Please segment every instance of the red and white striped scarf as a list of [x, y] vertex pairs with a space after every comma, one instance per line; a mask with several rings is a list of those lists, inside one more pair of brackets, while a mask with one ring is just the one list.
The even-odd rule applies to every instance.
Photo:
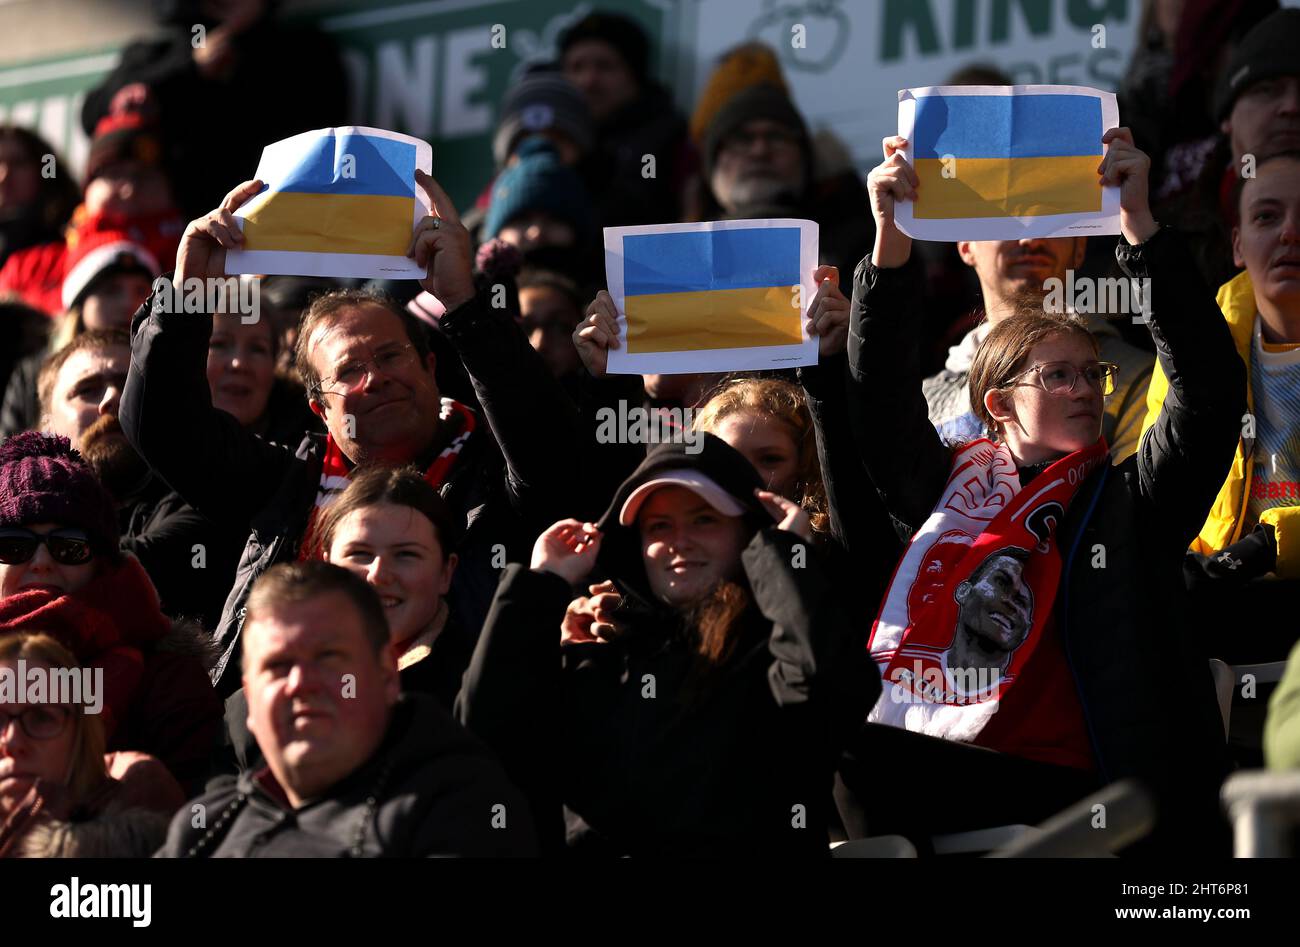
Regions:
[[[931, 516], [915, 534], [897, 568], [867, 646], [882, 674], [884, 689], [868, 720], [967, 743], [975, 739], [1035, 650], [1051, 615], [1063, 568], [1055, 533], [1082, 483], [1096, 466], [1107, 461], [1109, 454], [1105, 439], [1054, 462], [1023, 488], [1009, 448], [982, 438], [956, 452], [948, 483]], [[987, 668], [987, 673], [968, 672], [959, 660], [970, 621], [1002, 625], [1013, 642], [1002, 669]]]
[[[467, 405], [444, 396], [441, 400], [440, 425], [443, 431], [451, 433], [446, 445], [425, 471], [424, 479], [437, 490], [442, 487], [455, 464], [461, 451], [477, 426], [477, 417]], [[318, 493], [299, 552], [299, 560], [323, 557], [323, 551], [315, 548], [315, 525], [322, 511], [332, 503], [347, 487], [353, 467], [331, 436], [327, 440]]]

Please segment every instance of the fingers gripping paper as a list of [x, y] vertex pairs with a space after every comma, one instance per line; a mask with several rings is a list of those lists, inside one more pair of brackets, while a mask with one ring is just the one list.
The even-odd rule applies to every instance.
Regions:
[[804, 313], [816, 290], [811, 279], [818, 257], [818, 227], [813, 222], [791, 219], [759, 220], [605, 228], [607, 283], [619, 314], [621, 348], [609, 351], [609, 373], [679, 373], [745, 370], [813, 364], [817, 361], [817, 338], [808, 335]]
[[363, 126], [308, 131], [265, 147], [256, 175], [267, 187], [237, 211], [245, 237], [244, 249], [227, 253], [226, 273], [248, 273], [371, 278], [424, 278], [425, 272], [405, 256], [415, 224], [430, 212], [427, 198], [415, 183], [414, 170], [431, 171], [431, 146], [417, 138]]
[[1084, 87], [1032, 85], [1028, 86], [944, 86], [899, 91], [899, 135], [909, 141], [903, 155], [912, 164], [920, 182], [916, 201], [898, 204], [896, 221], [900, 229], [913, 238], [932, 240], [999, 240], [1119, 233], [1119, 188], [1101, 186], [1097, 169], [1106, 154], [1101, 139], [1106, 130], [1119, 124], [1115, 95]]

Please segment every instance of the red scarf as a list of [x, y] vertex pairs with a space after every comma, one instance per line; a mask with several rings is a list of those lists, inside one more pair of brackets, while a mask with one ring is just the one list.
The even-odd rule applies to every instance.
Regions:
[[[446, 480], [465, 444], [476, 428], [477, 420], [472, 410], [463, 404], [444, 396], [441, 400], [440, 428], [447, 440], [447, 444], [424, 473], [424, 479], [436, 489], [440, 489]], [[324, 558], [324, 550], [316, 549], [315, 526], [320, 513], [336, 499], [348, 485], [350, 474], [355, 468], [330, 436], [328, 437], [318, 493], [299, 552], [299, 559]]]
[[0, 633], [25, 632], [49, 634], [70, 650], [84, 667], [104, 669], [103, 713], [106, 735], [111, 739], [117, 723], [123, 720], [144, 672], [144, 657], [140, 649], [157, 641], [169, 633], [173, 623], [161, 612], [156, 590], [138, 560], [127, 554], [119, 565], [105, 570], [71, 596], [40, 589], [24, 591], [0, 600]]
[[[1055, 534], [1082, 482], [1110, 453], [1103, 439], [1054, 463], [1023, 488], [1008, 447], [983, 439], [964, 446], [955, 456], [952, 473], [934, 512], [913, 538], [896, 571], [867, 645], [885, 681], [885, 691], [868, 719], [962, 742], [975, 740], [1042, 640], [1059, 586], [1062, 564]], [[985, 651], [991, 636], [1002, 637], [1002, 650]]]

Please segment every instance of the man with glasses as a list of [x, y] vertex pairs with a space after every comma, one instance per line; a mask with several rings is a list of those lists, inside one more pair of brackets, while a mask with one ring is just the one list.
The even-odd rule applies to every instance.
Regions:
[[[1041, 308], [1048, 293], [1048, 280], [1057, 279], [1068, 285], [1067, 272], [1083, 266], [1087, 238], [1058, 238], [997, 241], [959, 241], [956, 246], [961, 259], [975, 271], [980, 283], [985, 318], [950, 350], [944, 369], [924, 381], [923, 390], [928, 403], [930, 420], [946, 440], [955, 443], [980, 438], [988, 433], [970, 406], [968, 384], [974, 353], [993, 325], [1024, 307]], [[1103, 420], [1103, 433], [1116, 463], [1136, 451], [1145, 415], [1145, 399], [1154, 364], [1154, 356], [1126, 342], [1104, 313], [1080, 313], [1098, 344], [1100, 360], [1113, 366]]]
[[[470, 238], [448, 197], [430, 176], [415, 172], [435, 211], [415, 228], [408, 255], [428, 271], [420, 285], [447, 306], [439, 325], [469, 374], [481, 411], [440, 395], [434, 360], [421, 324], [385, 296], [340, 290], [315, 299], [301, 319], [295, 357], [313, 411], [323, 419], [328, 435], [310, 434], [298, 445], [273, 445], [244, 430], [234, 418], [212, 407], [205, 372], [211, 316], [166, 312], [161, 304], [141, 308], [133, 324], [133, 356], [123, 398], [122, 425], [128, 437], [150, 464], [185, 500], [213, 520], [246, 528], [250, 537], [214, 638], [221, 654], [211, 676], [225, 696], [238, 687], [237, 649], [251, 583], [275, 563], [311, 557], [313, 524], [358, 464], [415, 465], [463, 520], [468, 531], [449, 601], [465, 628], [480, 627], [495, 588], [498, 568], [551, 520], [574, 513], [575, 481], [568, 459], [582, 455], [578, 413], [509, 315], [490, 306], [492, 287], [474, 283]], [[190, 224], [182, 241], [174, 280], [223, 277], [225, 252], [243, 240], [232, 212], [260, 190], [261, 183], [252, 180], [233, 190], [218, 209]]]

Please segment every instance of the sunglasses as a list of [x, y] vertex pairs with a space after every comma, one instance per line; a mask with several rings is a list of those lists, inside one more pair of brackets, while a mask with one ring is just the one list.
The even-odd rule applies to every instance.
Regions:
[[39, 534], [29, 530], [11, 528], [0, 530], [0, 563], [7, 565], [23, 564], [31, 560], [41, 544], [45, 545], [53, 559], [61, 565], [80, 565], [88, 562], [95, 556], [90, 541], [84, 532], [76, 530], [56, 530], [46, 534]]
[[60, 706], [32, 706], [16, 714], [0, 709], [0, 735], [4, 735], [8, 730], [11, 721], [16, 721], [28, 738], [35, 740], [47, 740], [56, 738], [62, 734], [71, 717], [71, 713], [67, 708]]

